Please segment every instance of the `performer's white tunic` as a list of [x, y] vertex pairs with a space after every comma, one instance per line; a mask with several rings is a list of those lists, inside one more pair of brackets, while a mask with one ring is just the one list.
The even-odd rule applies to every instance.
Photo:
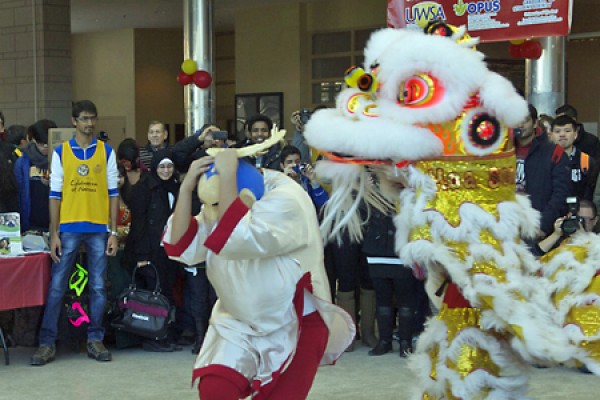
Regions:
[[[211, 226], [204, 220], [202, 212], [192, 220], [187, 231], [177, 244], [170, 241], [172, 218], [168, 222], [164, 240], [165, 248], [170, 256], [190, 266], [206, 260], [207, 274], [218, 295], [218, 300], [212, 312], [209, 329], [195, 365], [194, 378], [206, 374], [216, 365], [229, 366], [246, 377], [255, 389], [271, 381], [274, 373], [282, 372], [292, 360], [296, 347], [299, 334], [298, 312], [305, 315], [317, 309], [329, 329], [329, 338], [322, 364], [334, 363], [354, 338], [354, 323], [349, 315], [332, 303], [323, 262], [323, 247], [314, 206], [303, 188], [282, 173], [264, 169], [265, 195], [249, 209], [237, 198], [216, 226]], [[305, 300], [293, 303], [297, 286]], [[312, 293], [307, 288], [312, 285]]]

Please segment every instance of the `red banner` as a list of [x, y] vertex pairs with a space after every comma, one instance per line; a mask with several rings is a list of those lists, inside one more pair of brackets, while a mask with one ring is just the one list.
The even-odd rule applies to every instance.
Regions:
[[535, 37], [558, 36], [567, 36], [570, 30], [571, 20], [572, 0], [438, 0], [434, 1], [420, 0], [388, 0], [387, 22], [390, 27], [402, 28], [411, 25], [417, 25], [423, 28], [430, 20], [444, 20], [453, 25], [465, 25], [471, 36], [480, 38], [481, 42], [486, 42], [512, 40]]

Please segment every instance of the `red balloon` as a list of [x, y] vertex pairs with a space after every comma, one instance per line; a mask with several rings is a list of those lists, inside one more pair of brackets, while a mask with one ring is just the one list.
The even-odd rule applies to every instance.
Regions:
[[522, 44], [510, 44], [508, 49], [509, 53], [512, 58], [522, 58], [521, 50]]
[[190, 84], [193, 80], [193, 75], [189, 75], [183, 72], [180, 72], [177, 76], [177, 82], [183, 86]]
[[193, 77], [193, 81], [196, 86], [202, 89], [206, 89], [210, 86], [212, 82], [212, 78], [210, 74], [206, 71], [202, 70], [199, 70], [194, 73]]
[[541, 57], [542, 53], [542, 47], [540, 43], [536, 40], [530, 40], [532, 41], [527, 41], [523, 44], [523, 48], [522, 52], [523, 56], [524, 57], [528, 59], [538, 59]]

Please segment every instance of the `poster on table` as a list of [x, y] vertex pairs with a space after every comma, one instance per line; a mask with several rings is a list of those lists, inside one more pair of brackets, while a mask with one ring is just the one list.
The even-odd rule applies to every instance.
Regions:
[[410, 26], [423, 28], [430, 20], [443, 20], [455, 26], [465, 25], [471, 36], [479, 37], [481, 42], [507, 41], [528, 38], [554, 36], [566, 36], [570, 32], [572, 11], [572, 0], [435, 0], [388, 0], [387, 21], [388, 26], [397, 28], [412, 27]]
[[24, 254], [21, 240], [20, 221], [20, 213], [12, 212], [10, 213], [0, 213], [0, 256], [19, 256]]

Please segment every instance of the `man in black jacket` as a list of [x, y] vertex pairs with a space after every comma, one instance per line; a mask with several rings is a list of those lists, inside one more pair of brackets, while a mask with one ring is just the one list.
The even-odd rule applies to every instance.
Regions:
[[569, 158], [569, 164], [571, 172], [572, 188], [571, 196], [576, 196], [579, 200], [583, 199], [592, 200], [597, 177], [597, 164], [596, 160], [580, 149], [574, 144], [577, 137], [577, 125], [574, 119], [566, 115], [562, 115], [553, 120], [551, 125], [551, 129], [548, 135], [550, 141], [561, 146]]
[[[574, 143], [575, 146], [583, 152], [589, 155], [597, 161], [600, 162], [600, 140], [594, 135], [585, 131], [583, 124], [577, 123], [577, 137]], [[572, 118], [577, 122], [577, 111], [571, 104], [565, 104], [555, 109], [555, 116], [558, 117], [562, 115], [567, 115]]]
[[553, 224], [557, 218], [565, 215], [567, 211], [566, 199], [571, 191], [571, 185], [569, 162], [568, 158], [561, 146], [550, 143], [545, 136], [536, 135], [534, 124], [537, 118], [537, 110], [530, 103], [529, 108], [530, 114], [520, 127], [515, 130], [515, 143], [517, 158], [517, 190], [528, 195], [534, 208], [541, 212], [541, 219], [539, 237], [544, 237], [553, 232]]

